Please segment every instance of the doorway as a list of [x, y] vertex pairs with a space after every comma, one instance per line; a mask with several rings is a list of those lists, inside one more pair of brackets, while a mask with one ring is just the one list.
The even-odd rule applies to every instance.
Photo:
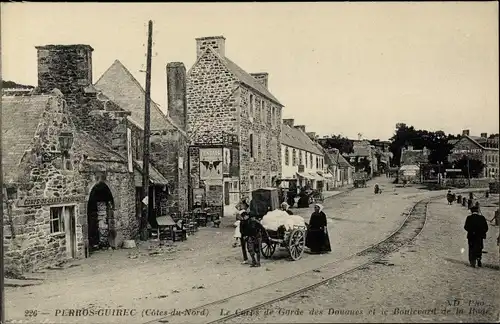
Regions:
[[116, 234], [114, 215], [114, 200], [111, 192], [108, 186], [104, 182], [100, 182], [93, 187], [89, 196], [87, 207], [88, 233], [89, 253], [103, 248], [114, 247], [114, 241]]

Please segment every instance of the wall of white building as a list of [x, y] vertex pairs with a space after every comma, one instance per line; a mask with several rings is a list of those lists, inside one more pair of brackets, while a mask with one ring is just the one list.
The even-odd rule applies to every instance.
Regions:
[[[303, 164], [305, 173], [315, 174], [319, 171], [325, 172], [326, 168], [324, 161], [324, 156], [305, 151], [297, 148], [290, 147], [286, 145], [282, 144], [281, 154], [282, 156], [282, 179], [297, 179], [298, 165]], [[313, 188], [316, 188], [317, 184], [317, 181], [313, 181]], [[295, 159], [292, 157], [295, 153]], [[288, 161], [287, 158], [287, 150], [288, 152]], [[299, 185], [303, 185], [300, 182]]]

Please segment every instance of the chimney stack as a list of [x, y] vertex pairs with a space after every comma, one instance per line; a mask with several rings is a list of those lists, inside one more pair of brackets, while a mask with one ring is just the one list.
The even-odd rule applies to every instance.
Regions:
[[488, 136], [488, 134], [486, 133], [481, 133], [481, 137], [483, 138], [487, 138]]
[[268, 89], [268, 76], [269, 76], [267, 72], [264, 72], [260, 73], [251, 73], [249, 74], [257, 80], [267, 89]]
[[290, 127], [294, 127], [294, 119], [283, 119], [283, 124], [284, 124]]
[[206, 51], [208, 47], [210, 47], [217, 52], [220, 56], [225, 57], [225, 37], [223, 36], [212, 36], [208, 37], [196, 38], [197, 48], [197, 59]]
[[300, 130], [305, 133], [306, 133], [305, 125], [297, 125], [293, 127], [295, 127], [295, 128]]
[[38, 88], [43, 93], [48, 93], [57, 88], [65, 95], [76, 95], [80, 93], [82, 89], [92, 84], [92, 56], [93, 48], [89, 45], [78, 44], [76, 45], [54, 45], [36, 46], [37, 51], [38, 71]]
[[469, 136], [470, 135], [470, 131], [467, 129], [468, 130], [463, 130], [462, 132], [462, 136]]
[[167, 64], [166, 70], [167, 78], [167, 89], [168, 115], [178, 126], [185, 130], [187, 125], [187, 111], [186, 88], [186, 69], [183, 63], [179, 62], [172, 62]]

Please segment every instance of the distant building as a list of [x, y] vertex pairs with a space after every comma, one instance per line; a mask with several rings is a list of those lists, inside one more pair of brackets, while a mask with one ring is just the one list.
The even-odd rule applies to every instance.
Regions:
[[324, 188], [326, 179], [324, 176], [325, 167], [324, 160], [324, 154], [321, 148], [310, 138], [306, 132], [305, 126], [301, 125], [294, 125], [294, 119], [283, 119], [281, 135], [282, 134], [281, 144], [282, 162], [282, 179], [297, 179], [297, 186], [302, 187], [308, 185], [313, 189]]
[[221, 208], [225, 205], [234, 204], [242, 197], [249, 197], [252, 190], [273, 185], [275, 181], [281, 177], [281, 119], [283, 106], [269, 90], [268, 73], [248, 73], [227, 57], [225, 51], [225, 38], [221, 36], [196, 38], [197, 60], [187, 73], [187, 132], [191, 140], [189, 157], [190, 183], [190, 193], [205, 189], [208, 204], [215, 208]]
[[413, 146], [409, 146], [406, 148], [402, 147], [399, 172], [400, 178], [405, 179], [410, 182], [420, 182], [421, 176], [422, 166], [428, 163], [428, 159], [430, 152], [426, 147], [420, 150], [413, 149]]
[[464, 157], [481, 161], [485, 164], [483, 171], [482, 177], [489, 178], [494, 177], [498, 177], [500, 166], [498, 140], [498, 136], [488, 138], [487, 133], [482, 133], [481, 136], [470, 136], [469, 130], [463, 130], [462, 135], [459, 139], [452, 142], [453, 146], [449, 159], [450, 162], [458, 160]]

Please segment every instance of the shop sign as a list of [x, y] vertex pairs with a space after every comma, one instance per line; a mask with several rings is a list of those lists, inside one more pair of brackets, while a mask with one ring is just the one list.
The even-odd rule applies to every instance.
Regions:
[[43, 197], [35, 198], [30, 197], [18, 200], [17, 206], [20, 207], [41, 206], [42, 205], [54, 205], [79, 202], [85, 201], [85, 196], [65, 196], [63, 197], [53, 197], [47, 198]]

